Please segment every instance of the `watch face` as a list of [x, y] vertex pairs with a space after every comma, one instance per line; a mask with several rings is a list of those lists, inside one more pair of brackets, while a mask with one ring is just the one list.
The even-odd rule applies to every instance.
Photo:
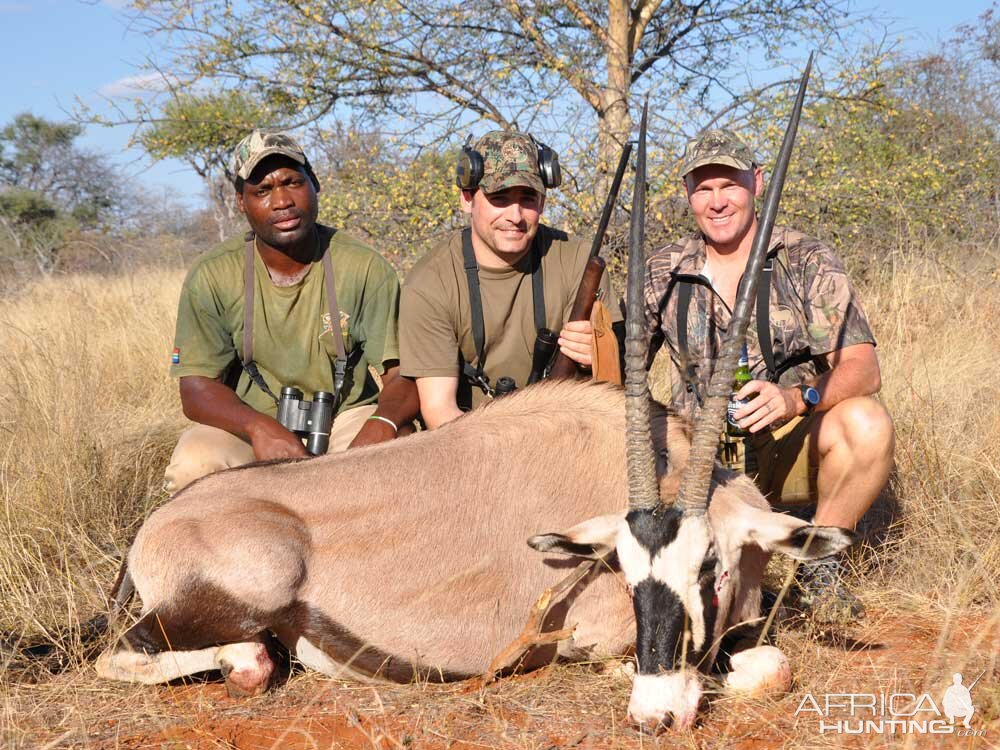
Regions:
[[813, 407], [819, 404], [820, 398], [820, 394], [815, 388], [808, 386], [802, 388], [802, 394], [803, 400], [808, 406]]

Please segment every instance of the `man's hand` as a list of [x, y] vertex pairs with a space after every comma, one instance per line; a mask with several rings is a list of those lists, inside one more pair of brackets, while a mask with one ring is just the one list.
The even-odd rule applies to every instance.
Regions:
[[390, 422], [369, 418], [349, 445], [349, 449], [380, 443], [414, 433], [413, 422], [417, 417], [420, 407], [420, 399], [417, 385], [412, 379], [401, 376], [398, 360], [386, 360], [383, 364], [383, 371], [381, 377], [381, 389], [376, 410], [372, 416], [382, 417]]
[[306, 457], [310, 455], [306, 450], [300, 438], [273, 419], [265, 415], [260, 415], [260, 419], [254, 421], [253, 425], [247, 429], [256, 460], [261, 461], [277, 459]]
[[579, 365], [589, 368], [592, 364], [591, 350], [592, 342], [592, 323], [588, 320], [566, 322], [559, 335], [558, 342], [561, 352]]
[[742, 400], [756, 394], [745, 406], [734, 413], [740, 427], [756, 433], [772, 425], [778, 426], [805, 411], [798, 387], [785, 388], [768, 381], [752, 380], [744, 385], [737, 393], [737, 398]]

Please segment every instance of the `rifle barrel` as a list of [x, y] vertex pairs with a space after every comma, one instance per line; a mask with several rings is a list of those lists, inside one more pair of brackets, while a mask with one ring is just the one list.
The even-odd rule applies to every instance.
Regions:
[[628, 163], [632, 148], [632, 141], [627, 141], [623, 147], [613, 180], [603, 208], [601, 217], [595, 235], [590, 253], [590, 258], [594, 258], [599, 254], [603, 241]]

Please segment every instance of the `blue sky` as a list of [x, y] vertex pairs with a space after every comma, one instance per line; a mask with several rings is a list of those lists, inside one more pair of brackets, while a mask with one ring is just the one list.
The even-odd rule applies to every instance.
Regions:
[[[127, 94], [138, 73], [137, 66], [148, 55], [156, 52], [157, 38], [149, 39], [129, 29], [125, 12], [126, 0], [0, 0], [0, 47], [5, 53], [5, 83], [0, 101], [0, 123], [6, 123], [16, 114], [25, 110], [53, 119], [67, 119], [67, 113], [75, 108], [77, 98], [100, 113], [110, 114], [102, 98], [107, 95]], [[931, 47], [959, 23], [971, 21], [989, 6], [988, 0], [883, 0], [857, 4], [892, 22], [894, 34], [905, 37], [907, 47], [914, 50]], [[131, 127], [105, 128], [90, 126], [81, 141], [86, 147], [109, 154], [132, 176], [148, 187], [168, 190], [190, 206], [202, 204], [202, 189], [198, 177], [180, 161], [168, 160], [152, 165], [139, 149], [128, 149]]]

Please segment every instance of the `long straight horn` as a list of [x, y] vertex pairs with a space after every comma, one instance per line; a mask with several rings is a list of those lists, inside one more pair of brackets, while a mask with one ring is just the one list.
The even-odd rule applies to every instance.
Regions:
[[720, 356], [709, 383], [706, 401], [694, 427], [689, 461], [678, 494], [678, 502], [685, 513], [703, 514], [707, 507], [711, 476], [721, 425], [734, 379], [738, 356], [748, 327], [750, 306], [755, 297], [761, 272], [763, 267], [800, 118], [813, 58], [812, 52], [800, 82], [793, 110], [765, 197], [756, 233], [729, 327], [730, 332], [721, 349]]
[[626, 375], [625, 380], [627, 428], [626, 441], [629, 499], [629, 508], [652, 509], [659, 505], [659, 497], [650, 425], [649, 395], [646, 370], [647, 348], [645, 337], [643, 292], [645, 279], [644, 228], [646, 188], [646, 142], [648, 98], [644, 105], [640, 123], [636, 162], [629, 241], [627, 299]]

